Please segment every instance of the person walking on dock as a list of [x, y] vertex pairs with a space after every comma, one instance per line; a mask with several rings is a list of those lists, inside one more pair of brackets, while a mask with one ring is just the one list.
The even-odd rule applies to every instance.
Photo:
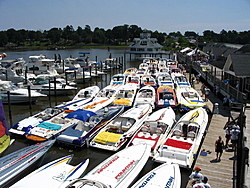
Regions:
[[192, 185], [194, 185], [194, 184], [197, 180], [202, 181], [204, 178], [204, 176], [200, 173], [201, 169], [200, 167], [196, 166], [194, 170], [194, 173], [193, 171], [189, 177], [189, 180], [192, 180]]
[[215, 145], [216, 159], [218, 161], [220, 161], [223, 151], [224, 142], [221, 137], [220, 135], [218, 138], [218, 140], [216, 140]]
[[240, 133], [240, 132], [239, 128], [240, 130], [239, 126], [235, 125], [233, 125], [232, 128], [231, 133], [232, 137], [231, 138], [232, 148], [233, 150], [237, 148], [236, 147], [238, 142], [238, 136]]
[[207, 87], [206, 86], [204, 90], [206, 91], [204, 91], [205, 97], [205, 102], [209, 101], [208, 100], [209, 95], [210, 93], [210, 89]]
[[225, 136], [226, 140], [225, 145], [226, 148], [228, 148], [229, 141], [231, 140], [231, 131], [232, 127], [231, 126], [227, 126], [225, 130], [225, 134], [226, 132]]

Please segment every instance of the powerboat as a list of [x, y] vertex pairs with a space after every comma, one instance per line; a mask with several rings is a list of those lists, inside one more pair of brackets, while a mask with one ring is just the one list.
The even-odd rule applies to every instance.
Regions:
[[110, 86], [118, 86], [126, 84], [125, 83], [126, 78], [124, 74], [116, 74], [114, 75], [113, 75], [110, 82]]
[[80, 177], [85, 171], [86, 170], [89, 163], [89, 159], [85, 160], [77, 165], [75, 166], [69, 164], [73, 157], [73, 155], [69, 155], [55, 160], [44, 165], [39, 168], [26, 176], [14, 184], [15, 185], [10, 186], [10, 188], [18, 188], [22, 187], [29, 188], [33, 188], [34, 186], [37, 188], [44, 188], [63, 187], [67, 186], [70, 182]]
[[9, 131], [10, 132], [15, 134], [24, 135], [28, 134], [32, 128], [33, 128], [39, 124], [52, 118], [61, 113], [65, 110], [69, 111], [73, 111], [78, 109], [93, 100], [94, 97], [97, 93], [100, 90], [98, 86], [91, 86], [80, 90], [77, 94], [71, 101], [67, 102], [65, 102], [57, 106], [48, 108], [32, 116], [26, 118], [20, 121], [11, 127]]
[[66, 81], [65, 80], [61, 78], [57, 78], [49, 80], [45, 80], [41, 78], [35, 78], [33, 79], [29, 79], [28, 81], [28, 85], [29, 85], [31, 90], [37, 90], [46, 95], [65, 95], [73, 93], [78, 88], [67, 85]]
[[137, 85], [135, 84], [130, 83], [123, 85], [118, 88], [117, 87], [117, 92], [115, 100], [113, 102], [114, 105], [124, 105], [126, 107], [132, 107], [134, 103], [135, 98], [137, 91]]
[[153, 169], [142, 177], [141, 179], [131, 186], [131, 188], [157, 188], [161, 187], [176, 188], [180, 188], [181, 186], [181, 174], [180, 169], [178, 164], [172, 164], [164, 163]]
[[[81, 121], [84, 121], [84, 119], [81, 119], [80, 120], [78, 115], [74, 116], [68, 116], [72, 111], [73, 110], [64, 110], [64, 111], [55, 116], [48, 120], [42, 122], [38, 124], [28, 131], [25, 135], [26, 138], [35, 141], [39, 141], [39, 142], [47, 140], [56, 137], [68, 128], [68, 127], [76, 125]], [[83, 109], [78, 109], [79, 112], [81, 110]], [[86, 113], [82, 114], [80, 115], [86, 115], [84, 114]], [[74, 112], [76, 112], [77, 110], [76, 111], [73, 111]], [[82, 118], [82, 116], [80, 117], [81, 118]], [[85, 116], [83, 117], [84, 118], [85, 118]]]
[[171, 73], [172, 78], [175, 86], [175, 88], [191, 87], [191, 86], [186, 76], [180, 73]]
[[1, 187], [5, 187], [18, 178], [18, 175], [24, 171], [29, 167], [40, 159], [51, 147], [54, 144], [55, 140], [50, 140], [42, 143], [38, 143], [33, 145], [27, 146], [14, 152], [0, 158], [0, 185]]
[[124, 72], [123, 74], [126, 76], [130, 75], [131, 74], [135, 74], [137, 72], [137, 68], [133, 67], [129, 67], [131, 68], [127, 68]]
[[126, 78], [125, 86], [127, 84], [135, 84], [137, 87], [137, 89], [140, 89], [140, 85], [141, 87], [140, 82], [140, 76], [136, 74], [129, 74]]
[[145, 75], [141, 77], [141, 87], [148, 85], [153, 86], [151, 87], [157, 88], [157, 84], [155, 78], [153, 76], [149, 75]]
[[204, 108], [199, 108], [190, 111], [183, 115], [174, 126], [171, 130], [169, 134], [166, 139], [159, 147], [156, 154], [154, 155], [153, 160], [160, 163], [174, 163], [178, 164], [182, 167], [190, 169], [192, 166], [193, 162], [197, 159], [198, 151], [206, 130], [208, 122], [208, 114]]
[[115, 87], [108, 85], [99, 91], [92, 101], [83, 106], [82, 109], [86, 110], [90, 110], [91, 111], [96, 112], [101, 109], [107, 106], [112, 104], [115, 99], [115, 97], [118, 91], [117, 87]]
[[144, 143], [145, 144], [140, 144], [127, 148], [115, 153], [105, 160], [98, 165], [88, 173], [82, 178], [76, 180], [70, 183], [66, 188], [78, 187], [85, 188], [95, 187], [98, 188], [125, 188], [130, 186], [136, 177], [140, 172], [142, 170], [148, 159], [150, 151], [150, 147]]
[[142, 126], [143, 122], [147, 119], [148, 115], [152, 112], [152, 107], [148, 104], [144, 105], [141, 105], [133, 107], [126, 111], [118, 117], [113, 120], [106, 125], [93, 139], [90, 143], [90, 146], [106, 150], [115, 151], [116, 151], [121, 148], [121, 146], [125, 144], [127, 140], [129, 140], [138, 129]]
[[206, 103], [205, 103], [200, 95], [194, 88], [190, 87], [179, 87], [174, 91], [176, 91], [176, 95], [178, 102], [178, 104], [180, 111], [186, 111], [201, 107], [206, 107]]
[[64, 102], [56, 107], [70, 110], [76, 110], [83, 107], [85, 105], [92, 101], [96, 96], [100, 90], [101, 89], [97, 86], [89, 86], [91, 87], [87, 87], [80, 90], [78, 92], [71, 101], [65, 102]]
[[158, 147], [166, 138], [175, 122], [175, 113], [171, 107], [165, 107], [167, 108], [162, 108], [152, 113], [144, 122], [144, 123], [138, 131], [137, 131], [129, 142], [127, 146], [127, 147], [141, 143], [145, 143], [149, 145], [151, 148], [151, 152], [150, 156], [153, 157]]
[[157, 73], [156, 79], [158, 86], [159, 87], [163, 85], [169, 86], [173, 88], [174, 88], [174, 83], [169, 73], [159, 73], [158, 75]]
[[[20, 88], [16, 86], [10, 81], [1, 81], [0, 79], [0, 93], [2, 97], [2, 102], [5, 104], [9, 102], [12, 104], [22, 103], [26, 103], [30, 102], [34, 103], [40, 97], [46, 97], [47, 95], [42, 94], [36, 91], [34, 91], [30, 90], [30, 96], [29, 94], [29, 90], [24, 88]], [[10, 97], [10, 101], [8, 101], [8, 97]]]
[[146, 104], [150, 104], [154, 110], [155, 106], [155, 100], [156, 94], [155, 90], [152, 86], [148, 85], [150, 86], [145, 86], [140, 88], [136, 95], [134, 102], [134, 106], [139, 105]]
[[156, 107], [159, 108], [166, 107], [170, 106], [174, 108], [176, 107], [178, 103], [177, 104], [177, 99], [175, 91], [172, 87], [165, 85], [161, 85], [163, 86], [159, 86], [156, 92]]
[[103, 108], [94, 113], [96, 114], [92, 116], [91, 116], [85, 121], [79, 121], [77, 125], [73, 125], [68, 128], [63, 132], [56, 138], [56, 141], [61, 144], [73, 146], [77, 147], [81, 147], [88, 143], [106, 124], [118, 116], [123, 112], [124, 108], [123, 106], [109, 106], [104, 108]]
[[14, 125], [9, 129], [9, 132], [12, 133], [20, 135], [25, 135], [30, 132], [30, 130], [44, 121], [48, 120], [57, 115], [63, 111], [63, 110], [64, 109], [55, 107], [53, 108], [47, 108], [44, 110], [32, 116], [26, 118], [20, 121]]

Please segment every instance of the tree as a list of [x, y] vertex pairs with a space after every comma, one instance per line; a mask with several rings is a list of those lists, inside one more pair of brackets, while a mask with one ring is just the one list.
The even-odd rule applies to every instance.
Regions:
[[6, 33], [7, 32], [0, 31], [0, 46], [3, 46], [7, 44], [8, 42], [8, 37]]
[[61, 37], [62, 31], [61, 29], [57, 28], [53, 28], [49, 30], [47, 34], [47, 38], [49, 38], [53, 45], [54, 44], [55, 44], [59, 42]]

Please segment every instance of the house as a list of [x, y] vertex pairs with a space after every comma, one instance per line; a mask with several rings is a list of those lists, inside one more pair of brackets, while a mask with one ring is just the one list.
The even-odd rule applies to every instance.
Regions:
[[133, 43], [127, 47], [130, 49], [125, 53], [129, 53], [131, 58], [131, 54], [134, 54], [137, 58], [140, 57], [142, 58], [147, 57], [156, 57], [157, 55], [161, 55], [159, 56], [162, 57], [162, 54], [166, 54], [166, 52], [162, 50], [161, 50], [163, 46], [159, 44], [156, 38], [151, 38], [151, 33], [148, 33], [145, 29], [144, 32], [140, 34], [140, 38], [134, 38]]

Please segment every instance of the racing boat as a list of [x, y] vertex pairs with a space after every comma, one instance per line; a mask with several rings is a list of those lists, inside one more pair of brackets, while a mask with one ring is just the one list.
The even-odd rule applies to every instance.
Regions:
[[125, 83], [125, 78], [126, 78], [124, 74], [117, 74], [113, 75], [110, 82], [110, 86], [118, 86], [126, 84]]
[[175, 108], [176, 107], [178, 103], [177, 104], [177, 99], [176, 94], [173, 88], [169, 86], [165, 85], [161, 85], [163, 86], [159, 86], [156, 92], [156, 107], [159, 108], [171, 106], [173, 108]]
[[154, 110], [155, 106], [155, 100], [156, 94], [155, 89], [151, 86], [145, 86], [140, 89], [139, 90], [136, 95], [134, 103], [134, 106], [139, 105], [146, 104], [150, 104]]
[[162, 187], [173, 188], [180, 188], [181, 186], [181, 176], [180, 169], [178, 164], [171, 164], [165, 163], [155, 168], [142, 177], [142, 178], [135, 183], [131, 188], [158, 188]]
[[121, 115], [110, 122], [98, 133], [90, 143], [90, 146], [106, 150], [117, 151], [121, 146], [125, 144], [128, 139], [132, 137], [135, 132], [139, 129], [148, 116], [152, 111], [152, 107], [148, 104], [144, 104], [146, 105], [141, 105], [133, 107], [126, 111]]
[[122, 188], [129, 187], [133, 181], [140, 172], [146, 163], [148, 159], [150, 151], [150, 147], [146, 144], [139, 144], [122, 150], [114, 154], [105, 160], [93, 169], [82, 178], [74, 181], [65, 188], [71, 188], [75, 187], [88, 188], [92, 187], [101, 188]]
[[94, 114], [96, 115], [86, 117], [86, 121], [79, 121], [78, 124], [72, 126], [68, 128], [57, 137], [56, 140], [59, 144], [60, 143], [77, 147], [81, 147], [87, 143], [88, 145], [88, 141], [92, 139], [99, 131], [101, 129], [110, 121], [115, 118], [123, 112], [124, 108], [123, 106], [109, 106], [99, 110]]
[[7, 184], [11, 183], [19, 173], [21, 173], [41, 158], [50, 148], [53, 144], [54, 144], [55, 140], [50, 140], [42, 143], [38, 143], [34, 145], [28, 146], [9, 154], [0, 158], [0, 187], [4, 187], [8, 185]]
[[142, 127], [137, 131], [129, 142], [127, 146], [127, 147], [130, 146], [145, 142], [146, 143], [150, 146], [151, 146], [151, 157], [153, 157], [159, 145], [165, 140], [175, 121], [175, 113], [171, 107], [165, 107], [167, 108], [162, 108], [156, 111], [149, 116], [145, 121]]
[[205, 103], [200, 95], [194, 88], [190, 87], [179, 87], [175, 89], [176, 93], [176, 97], [178, 102], [179, 110], [182, 111], [188, 111], [196, 108], [203, 107], [205, 108], [206, 107], [206, 103]]
[[198, 150], [205, 132], [208, 122], [208, 114], [204, 108], [199, 108], [190, 111], [183, 115], [171, 130], [165, 141], [161, 144], [153, 158], [154, 161], [162, 163], [176, 163], [185, 168], [190, 168], [197, 157]]
[[[71, 160], [73, 157], [73, 155], [68, 155], [70, 156], [65, 156], [59, 159], [57, 159], [49, 163], [44, 165], [23, 178], [10, 187], [11, 188], [18, 188], [22, 187], [29, 188], [33, 188], [34, 186], [37, 188], [45, 188], [63, 187], [67, 186], [70, 182], [78, 178], [83, 174], [87, 167], [89, 163], [89, 159], [86, 160], [75, 166], [69, 164]], [[35, 185], [32, 183], [31, 182], [35, 182]]]
[[124, 105], [126, 107], [132, 107], [134, 103], [134, 101], [137, 91], [137, 86], [136, 84], [128, 83], [124, 85], [123, 85], [118, 88], [118, 92], [117, 93], [116, 98], [113, 102], [114, 105]]

